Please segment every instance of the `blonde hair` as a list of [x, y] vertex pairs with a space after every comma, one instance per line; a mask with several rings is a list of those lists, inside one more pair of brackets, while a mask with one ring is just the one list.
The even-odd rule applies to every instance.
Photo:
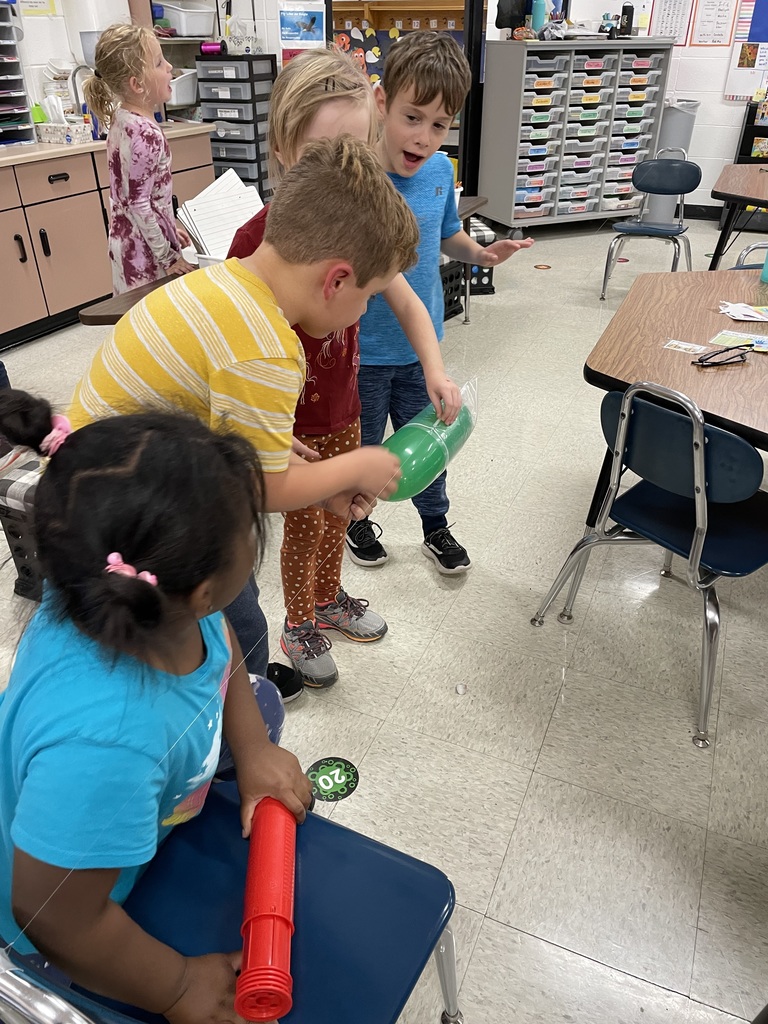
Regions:
[[[289, 166], [296, 162], [309, 126], [323, 104], [342, 99], [365, 105], [369, 108], [371, 119], [368, 142], [375, 144], [378, 134], [378, 117], [371, 83], [365, 74], [349, 57], [337, 48], [304, 51], [292, 59], [277, 76], [270, 99], [270, 108], [268, 128], [269, 158], [269, 173], [274, 182], [279, 181], [285, 172], [284, 165]], [[281, 154], [282, 162], [276, 158], [277, 151]]]
[[344, 260], [352, 266], [357, 286], [363, 287], [376, 277], [406, 270], [416, 263], [419, 232], [416, 219], [383, 170], [373, 148], [348, 134], [332, 139], [319, 139], [308, 143], [300, 160], [287, 171], [270, 204], [264, 238], [287, 263], [306, 265], [330, 259]]
[[431, 103], [440, 96], [446, 111], [452, 118], [463, 106], [471, 84], [471, 69], [466, 57], [452, 36], [444, 32], [416, 31], [402, 38], [390, 47], [385, 62], [381, 81], [386, 95], [387, 110], [397, 94], [410, 87], [414, 89], [414, 105], [421, 106]]
[[95, 73], [86, 79], [83, 86], [85, 101], [99, 121], [107, 128], [121, 100], [125, 98], [131, 76], [142, 81], [146, 73], [149, 41], [155, 37], [149, 28], [133, 24], [115, 24], [104, 30], [98, 40], [95, 52]]

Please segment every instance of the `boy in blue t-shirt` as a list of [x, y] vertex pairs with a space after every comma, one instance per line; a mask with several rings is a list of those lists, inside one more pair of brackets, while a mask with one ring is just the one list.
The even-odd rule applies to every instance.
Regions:
[[[448, 33], [414, 32], [393, 45], [386, 59], [381, 87], [375, 90], [384, 130], [377, 148], [383, 166], [417, 218], [420, 231], [417, 264], [404, 275], [429, 312], [438, 340], [443, 338], [444, 303], [440, 271], [440, 250], [453, 260], [486, 267], [499, 265], [521, 248], [530, 247], [532, 240], [501, 240], [483, 248], [462, 230], [455, 205], [453, 168], [446, 155], [438, 151], [466, 97], [471, 81], [470, 66], [458, 45]], [[430, 404], [423, 369], [402, 328], [382, 296], [372, 297], [360, 325], [360, 354], [359, 389], [361, 405], [362, 445], [381, 444], [389, 415], [395, 431]], [[471, 563], [466, 550], [451, 536], [447, 516], [449, 507], [445, 472], [413, 500], [422, 520], [424, 539], [422, 551], [435, 562], [439, 572], [450, 575], [467, 571]], [[364, 567], [380, 564], [389, 558], [375, 531], [379, 526], [366, 519], [349, 524], [346, 544], [353, 560]]]

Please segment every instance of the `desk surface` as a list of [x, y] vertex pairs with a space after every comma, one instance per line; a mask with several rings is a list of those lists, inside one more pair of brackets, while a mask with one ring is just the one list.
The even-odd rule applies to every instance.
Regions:
[[691, 354], [663, 348], [669, 339], [704, 345], [721, 330], [768, 335], [768, 323], [743, 323], [733, 321], [718, 311], [721, 300], [768, 306], [768, 286], [759, 282], [760, 270], [749, 271], [711, 271], [646, 274], [639, 276], [586, 361], [583, 375], [588, 382], [605, 390], [625, 390], [629, 383], [651, 381], [685, 393], [699, 405], [709, 422], [733, 430], [761, 449], [768, 450], [768, 353], [750, 353], [746, 363], [727, 367], [704, 369], [691, 365]]
[[768, 167], [751, 164], [734, 164], [724, 167], [711, 192], [713, 198], [726, 201], [761, 204], [768, 206]]
[[458, 215], [460, 220], [463, 221], [472, 216], [488, 203], [488, 198], [481, 196], [466, 196], [462, 195], [458, 204]]

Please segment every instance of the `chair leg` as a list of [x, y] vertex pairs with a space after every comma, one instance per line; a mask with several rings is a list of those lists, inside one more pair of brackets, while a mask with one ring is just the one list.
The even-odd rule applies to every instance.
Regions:
[[674, 248], [674, 252], [671, 270], [672, 272], [676, 272], [678, 268], [681, 251], [680, 243], [677, 237], [672, 237], [670, 240]]
[[626, 241], [627, 235], [618, 234], [612, 239], [608, 250], [600, 299], [604, 301], [606, 293], [607, 286], [616, 262]]
[[697, 731], [693, 738], [693, 743], [700, 748], [709, 747], [708, 723], [716, 665], [719, 637], [720, 617], [719, 600], [714, 585], [702, 590], [704, 616], [703, 621], [700, 678], [699, 716]]
[[587, 528], [583, 537], [572, 549], [536, 613], [530, 621], [532, 626], [543, 626], [546, 613], [568, 580], [573, 576], [571, 585], [563, 611], [559, 617], [561, 622], [572, 622], [572, 607], [580, 586], [592, 548], [597, 542], [594, 532], [591, 528]]
[[687, 235], [681, 235], [680, 240], [683, 246], [686, 262], [688, 272], [692, 271], [692, 261], [690, 241]]
[[660, 572], [660, 575], [665, 578], [670, 578], [673, 576], [671, 569], [673, 554], [670, 550], [665, 550], [665, 554], [663, 566]]
[[434, 952], [434, 957], [443, 998], [444, 1010], [441, 1016], [441, 1024], [462, 1024], [463, 1017], [458, 1004], [458, 983], [456, 965], [455, 940], [450, 923], [446, 925]]

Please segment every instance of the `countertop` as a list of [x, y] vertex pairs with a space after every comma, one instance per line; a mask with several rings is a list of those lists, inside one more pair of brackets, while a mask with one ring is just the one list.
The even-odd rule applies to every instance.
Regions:
[[[0, 147], [0, 167], [12, 166], [75, 155], [82, 153], [104, 151], [106, 146], [105, 141], [93, 141], [86, 143], [73, 145], [45, 144], [17, 145]], [[210, 133], [214, 129], [214, 124], [180, 123], [168, 122], [162, 126], [167, 138], [172, 139]]]

